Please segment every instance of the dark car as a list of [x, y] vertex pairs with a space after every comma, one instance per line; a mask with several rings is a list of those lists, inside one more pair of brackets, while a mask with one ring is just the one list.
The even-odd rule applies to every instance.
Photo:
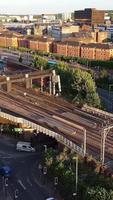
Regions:
[[7, 177], [10, 177], [12, 173], [12, 169], [8, 166], [4, 166], [0, 167], [0, 175]]

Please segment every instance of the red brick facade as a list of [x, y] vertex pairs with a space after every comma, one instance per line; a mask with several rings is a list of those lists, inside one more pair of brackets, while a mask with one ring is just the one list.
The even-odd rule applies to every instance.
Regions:
[[69, 43], [67, 46], [67, 54], [68, 56], [79, 57], [80, 55], [80, 45], [76, 43], [75, 44], [73, 43]]
[[6, 47], [6, 37], [0, 36], [0, 46], [2, 47]]
[[18, 48], [24, 47], [25, 48], [29, 48], [29, 41], [27, 39], [23, 38], [18, 38]]
[[78, 44], [73, 42], [72, 44], [69, 42], [60, 42], [62, 43], [57, 43], [54, 45], [53, 52], [58, 54], [60, 55], [69, 56], [80, 57], [85, 59], [94, 60], [111, 60], [109, 59], [113, 58], [113, 45], [105, 44], [92, 43], [90, 44], [82, 44], [78, 43]]
[[[57, 54], [67, 56], [67, 44], [63, 43], [58, 43], [56, 46], [56, 52]], [[54, 50], [53, 49], [53, 51], [54, 51]]]
[[34, 41], [30, 40], [29, 43], [29, 45], [30, 49], [34, 50], [38, 50], [39, 49], [38, 45], [38, 41]]
[[92, 47], [87, 45], [81, 45], [81, 52], [80, 57], [86, 59], [92, 60], [95, 59], [95, 48], [93, 45]]
[[46, 52], [52, 52], [52, 41], [48, 41], [44, 39], [43, 41], [43, 39], [39, 39], [35, 40], [31, 39], [33, 40], [29, 40], [29, 45], [30, 49], [43, 51]]
[[46, 52], [51, 52], [56, 53], [60, 55], [68, 56], [79, 57], [86, 59], [93, 60], [111, 60], [109, 59], [113, 58], [113, 45], [106, 44], [102, 43], [96, 43], [82, 44], [78, 42], [69, 41], [59, 42], [53, 42], [53, 40], [46, 38], [28, 38], [9, 36], [0, 35], [0, 46], [3, 47], [15, 47], [17, 48], [22, 47], [29, 48], [33, 50], [38, 50]]

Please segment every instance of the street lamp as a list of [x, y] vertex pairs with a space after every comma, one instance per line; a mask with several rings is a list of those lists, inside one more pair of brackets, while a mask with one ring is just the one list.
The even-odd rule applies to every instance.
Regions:
[[84, 140], [83, 151], [84, 157], [86, 154], [86, 130], [87, 129], [83, 128]]
[[76, 160], [76, 179], [75, 184], [76, 182], [75, 189], [75, 193], [74, 191], [73, 196], [75, 196], [77, 200], [77, 196], [78, 182], [78, 156], [76, 156], [72, 158], [74, 159], [72, 160]]

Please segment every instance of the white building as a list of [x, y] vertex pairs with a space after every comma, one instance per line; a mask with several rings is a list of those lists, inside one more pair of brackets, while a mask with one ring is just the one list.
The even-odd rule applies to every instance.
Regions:
[[65, 21], [69, 21], [67, 20], [71, 21], [72, 19], [72, 13], [70, 12], [65, 12], [67, 13], [62, 13], [62, 20]]
[[70, 25], [66, 25], [64, 26], [52, 26], [51, 29], [51, 37], [58, 41], [60, 41], [65, 38], [69, 37], [73, 34], [71, 33], [78, 32], [79, 32], [79, 26], [74, 26], [72, 25], [68, 26]]

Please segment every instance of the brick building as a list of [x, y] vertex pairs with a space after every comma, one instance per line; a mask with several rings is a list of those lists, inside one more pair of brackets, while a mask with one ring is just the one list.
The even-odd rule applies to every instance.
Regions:
[[93, 43], [91, 44], [82, 44], [80, 50], [80, 57], [86, 59], [92, 60], [95, 59], [95, 44]]
[[58, 44], [57, 42], [55, 48], [57, 49], [53, 49], [53, 52], [58, 54], [61, 55], [67, 56], [68, 55], [67, 52], [67, 42], [59, 42]]
[[113, 58], [113, 45], [98, 43], [93, 43], [91, 44], [85, 44], [81, 45], [81, 50], [80, 57], [83, 58], [91, 60], [101, 60], [105, 61], [109, 60]]
[[33, 40], [31, 40], [30, 39], [29, 44], [30, 49], [34, 50], [38, 50], [39, 49], [38, 46], [38, 41], [36, 40], [37, 41]]
[[5, 37], [2, 35], [0, 35], [0, 47], [6, 47], [6, 37]]
[[18, 48], [23, 48], [21, 47], [25, 48], [29, 48], [29, 40], [23, 37], [19, 37], [18, 40]]
[[[60, 55], [68, 56], [79, 57], [86, 59], [95, 60], [108, 60], [113, 59], [113, 45], [106, 43], [98, 43], [94, 42], [90, 43], [83, 43], [83, 41], [81, 41], [81, 43], [75, 40], [76, 37], [72, 37], [64, 40], [61, 42], [53, 42], [55, 41], [51, 38], [43, 37], [33, 37], [35, 36], [24, 37], [20, 35], [17, 36], [13, 33], [7, 33], [7, 35], [5, 31], [5, 34], [1, 33], [0, 36], [0, 46], [3, 47], [16, 47], [14, 48], [22, 47], [29, 48], [33, 50], [38, 50], [46, 52], [51, 52], [56, 53]], [[101, 38], [101, 39], [98, 39], [96, 34], [93, 40], [102, 40], [102, 38], [105, 38], [105, 36], [101, 37], [101, 32], [93, 32], [100, 34], [100, 35], [97, 36]], [[92, 32], [90, 32], [88, 37], [90, 37]]]
[[99, 43], [95, 43], [83, 44], [75, 42], [65, 42], [67, 41], [63, 42], [55, 43], [54, 47], [53, 52], [58, 54], [60, 55], [69, 56], [80, 57], [85, 59], [94, 60], [109, 60], [113, 58], [113, 45]]
[[28, 38], [29, 42], [29, 45], [30, 49], [43, 51], [46, 52], [52, 52], [52, 47], [53, 39], [41, 37], [31, 37], [33, 38]]
[[113, 45], [105, 44], [96, 44], [95, 53], [95, 60], [111, 60], [109, 59], [113, 58]]
[[80, 55], [80, 44], [77, 42], [68, 42], [67, 45], [67, 55], [70, 56], [79, 57]]

